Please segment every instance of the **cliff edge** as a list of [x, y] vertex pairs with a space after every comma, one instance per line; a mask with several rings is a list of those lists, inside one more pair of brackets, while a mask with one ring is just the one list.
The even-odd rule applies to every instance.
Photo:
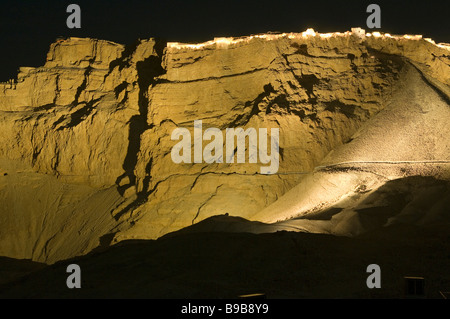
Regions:
[[[361, 208], [353, 195], [376, 191], [391, 181], [418, 175], [448, 182], [450, 154], [449, 136], [450, 46], [417, 36], [370, 33], [356, 27], [352, 32], [321, 34], [311, 29], [300, 33], [267, 34], [238, 38], [219, 38], [200, 44], [167, 43], [157, 39], [139, 40], [127, 46], [102, 40], [74, 38], [62, 39], [51, 44], [45, 65], [37, 68], [21, 67], [16, 79], [0, 84], [0, 255], [50, 263], [86, 253], [97, 247], [128, 239], [154, 239], [216, 215], [227, 214], [268, 223], [284, 221], [335, 208], [354, 212]], [[195, 120], [202, 120], [203, 129], [252, 128], [279, 129], [279, 167], [276, 174], [260, 174], [260, 163], [174, 163], [170, 152], [177, 142], [171, 139], [172, 132], [181, 126], [193, 133]], [[342, 228], [314, 224], [309, 220], [296, 225], [297, 230], [353, 235], [363, 230], [362, 223], [351, 223]], [[448, 184], [440, 184], [437, 198], [448, 196]]]

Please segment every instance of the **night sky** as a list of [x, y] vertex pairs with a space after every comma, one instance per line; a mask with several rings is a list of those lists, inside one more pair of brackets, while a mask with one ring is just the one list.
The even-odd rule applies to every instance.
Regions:
[[[262, 0], [255, 1], [219, 0], [199, 1], [177, 0], [108, 0], [83, 1], [79, 0], [48, 0], [40, 1], [28, 0], [0, 1], [0, 37], [2, 45], [1, 55], [0, 82], [16, 77], [19, 66], [40, 66], [44, 64], [49, 45], [58, 37], [89, 37], [109, 40], [124, 44], [130, 43], [139, 38], [159, 37], [168, 41], [185, 42], [201, 42], [224, 36], [243, 36], [271, 31], [290, 32], [301, 32], [311, 27], [320, 32], [345, 31], [358, 26], [366, 29], [367, 7], [371, 2], [381, 6], [381, 27], [378, 31], [396, 34], [419, 34], [432, 38], [437, 42], [450, 42], [450, 1], [408, 1], [348, 0], [328, 1], [312, 0], [308, 1]], [[81, 6], [81, 29], [67, 29], [66, 20], [69, 15], [65, 10], [70, 3], [75, 3]]]

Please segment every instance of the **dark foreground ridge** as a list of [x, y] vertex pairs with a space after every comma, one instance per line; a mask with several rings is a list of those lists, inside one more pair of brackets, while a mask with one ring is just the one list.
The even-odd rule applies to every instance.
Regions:
[[[449, 222], [423, 227], [404, 225], [398, 225], [375, 231], [353, 238], [283, 231], [274, 233], [258, 234], [217, 232], [184, 234], [161, 238], [155, 241], [126, 241], [111, 247], [104, 251], [91, 253], [83, 257], [62, 261], [0, 286], [0, 298], [203, 298], [236, 298], [241, 295], [252, 293], [265, 293], [268, 299], [289, 298], [404, 298], [404, 276], [420, 276], [426, 279], [425, 298], [442, 298], [440, 291], [450, 290], [450, 274], [446, 271], [450, 266], [450, 249]], [[66, 285], [66, 266], [75, 262], [82, 268], [82, 289], [68, 289]], [[381, 289], [370, 289], [366, 287], [367, 265], [377, 263], [381, 268]]]

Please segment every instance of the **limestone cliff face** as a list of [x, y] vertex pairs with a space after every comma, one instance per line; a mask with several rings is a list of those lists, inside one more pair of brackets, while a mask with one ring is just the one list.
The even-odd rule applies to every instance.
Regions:
[[[0, 159], [2, 203], [18, 202], [17, 191], [24, 194], [21, 205], [1, 204], [0, 254], [49, 262], [87, 252], [98, 245], [133, 238], [155, 238], [217, 214], [227, 213], [250, 218], [275, 201], [298, 183], [335, 149], [352, 139], [354, 133], [364, 129], [364, 124], [385, 108], [406, 65], [416, 68], [444, 96], [448, 93], [450, 82], [450, 51], [447, 46], [415, 37], [396, 37], [366, 33], [357, 29], [343, 34], [317, 34], [311, 30], [295, 34], [272, 34], [230, 39], [220, 39], [196, 45], [168, 43], [153, 39], [141, 40], [127, 47], [103, 40], [70, 38], [52, 43], [44, 67], [21, 68], [16, 81], [0, 85]], [[276, 175], [260, 175], [261, 163], [191, 163], [174, 164], [170, 152], [176, 141], [171, 140], [171, 132], [178, 127], [186, 127], [193, 133], [194, 120], [202, 120], [203, 128], [280, 128], [280, 165]], [[32, 190], [41, 188], [43, 180], [52, 197]], [[21, 223], [15, 223], [19, 214], [24, 216]]]
[[2, 143], [0, 150], [3, 159], [15, 160], [28, 165], [38, 172], [66, 177], [71, 181], [85, 183], [97, 187], [102, 187], [114, 185], [118, 177], [124, 173], [123, 165], [128, 151], [130, 135], [129, 127], [133, 117], [140, 115], [139, 102], [138, 64], [152, 56], [157, 57], [153, 40], [140, 42], [128, 60], [121, 59], [125, 46], [105, 41], [73, 38], [52, 44], [44, 66], [37, 68], [21, 68], [16, 84], [3, 84], [0, 106], [2, 131], [9, 133], [2, 136]]

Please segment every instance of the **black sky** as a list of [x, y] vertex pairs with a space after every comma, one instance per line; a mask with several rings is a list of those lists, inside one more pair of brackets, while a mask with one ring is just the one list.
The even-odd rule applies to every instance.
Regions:
[[[415, 0], [387, 1], [371, 0], [306, 1], [264, 0], [254, 1], [218, 0], [200, 1], [178, 0], [90, 0], [46, 0], [42, 1], [26, 0], [0, 1], [0, 38], [2, 46], [0, 72], [0, 82], [15, 77], [20, 66], [42, 66], [50, 44], [59, 36], [67, 37], [71, 36], [99, 38], [125, 44], [131, 43], [138, 38], [160, 37], [169, 41], [188, 42], [199, 42], [222, 36], [240, 36], [274, 31], [287, 32], [301, 32], [311, 27], [320, 32], [346, 31], [353, 27], [359, 26], [366, 29], [367, 5], [371, 3], [380, 4], [381, 10], [382, 28], [378, 31], [396, 34], [419, 34], [432, 38], [437, 42], [450, 42], [449, 1], [419, 1]], [[71, 2], [80, 5], [82, 12], [82, 29], [68, 29], [66, 25], [67, 14], [66, 9]]]

